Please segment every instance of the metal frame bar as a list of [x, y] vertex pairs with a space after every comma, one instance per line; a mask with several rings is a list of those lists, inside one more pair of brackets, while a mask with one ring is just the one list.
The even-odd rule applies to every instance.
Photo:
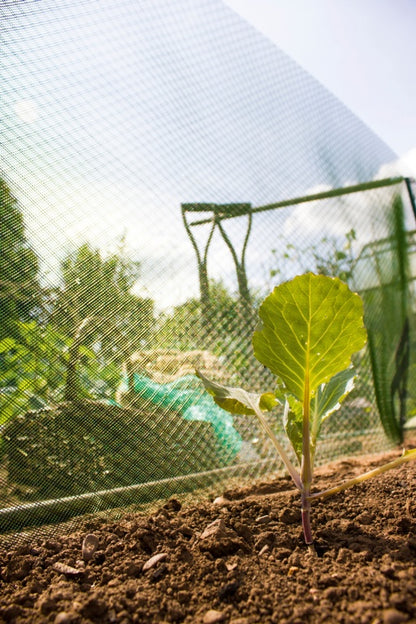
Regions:
[[[327, 199], [353, 193], [365, 191], [395, 185], [406, 182], [409, 194], [413, 199], [412, 206], [416, 217], [416, 209], [415, 200], [411, 188], [409, 189], [410, 183], [414, 181], [410, 178], [401, 177], [388, 178], [330, 190], [319, 193], [298, 197], [250, 209], [251, 214], [273, 210], [289, 206], [318, 200]], [[182, 209], [186, 211], [210, 211], [214, 212], [214, 216], [210, 218], [194, 221], [188, 224], [194, 226], [212, 222], [213, 219], [220, 220], [234, 218], [240, 216], [247, 213], [224, 215], [215, 214], [215, 210], [216, 204], [200, 204], [200, 209], [195, 208], [191, 210], [190, 206], [198, 206], [198, 204], [182, 204]]]
[[[309, 202], [333, 198], [341, 196], [405, 183], [413, 213], [416, 221], [416, 201], [412, 186], [415, 181], [410, 177], [398, 176], [337, 188], [322, 192], [293, 198], [253, 208], [250, 203], [217, 204], [213, 203], [182, 203], [181, 208], [184, 225], [196, 253], [199, 273], [201, 297], [204, 317], [208, 320], [210, 303], [208, 273], [207, 269], [208, 251], [214, 231], [217, 226], [232, 255], [236, 269], [241, 302], [249, 309], [250, 297], [245, 267], [245, 254], [251, 230], [252, 218], [254, 214]], [[235, 218], [248, 215], [249, 220], [240, 261], [222, 224], [223, 220]], [[203, 253], [199, 250], [191, 229], [191, 227], [211, 223], [211, 228], [206, 246]], [[186, 213], [200, 213], [203, 212], [211, 212], [213, 216], [189, 222], [186, 217]]]

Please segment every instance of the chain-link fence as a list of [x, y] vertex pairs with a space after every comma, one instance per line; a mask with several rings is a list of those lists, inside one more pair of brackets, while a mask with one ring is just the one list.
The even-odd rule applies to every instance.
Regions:
[[[413, 360], [414, 196], [412, 182], [394, 169], [394, 154], [329, 92], [219, 0], [67, 1], [2, 2], [3, 45], [2, 72], [3, 112], [2, 128], [3, 156], [0, 202], [0, 408], [1, 412], [0, 529], [6, 531], [202, 487], [222, 478], [252, 478], [282, 467], [254, 418], [226, 414], [204, 391], [194, 372], [196, 368], [215, 380], [253, 390], [274, 389], [275, 380], [253, 357], [251, 338], [260, 301], [276, 285], [306, 271], [338, 276], [364, 297], [370, 347], [356, 356], [357, 384], [340, 411], [324, 425], [318, 461], [380, 449], [400, 438], [415, 406], [412, 391]], [[273, 430], [284, 439], [281, 408], [269, 414]]]

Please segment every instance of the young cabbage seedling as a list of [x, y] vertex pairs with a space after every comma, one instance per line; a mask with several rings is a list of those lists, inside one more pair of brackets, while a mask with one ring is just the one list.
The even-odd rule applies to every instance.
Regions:
[[[353, 387], [354, 372], [351, 366], [351, 356], [363, 348], [366, 342], [366, 333], [363, 321], [363, 304], [359, 295], [350, 291], [347, 285], [337, 278], [306, 273], [280, 285], [263, 301], [259, 311], [261, 323], [253, 338], [254, 356], [277, 376], [277, 391], [260, 394], [249, 393], [242, 389], [224, 386], [209, 380], [197, 371], [206, 388], [220, 407], [234, 414], [256, 415], [279, 454], [301, 495], [302, 523], [305, 541], [308, 545], [313, 543], [310, 516], [311, 501], [319, 497], [323, 498], [336, 493], [406, 462], [416, 458], [416, 450], [408, 451], [396, 460], [342, 484], [318, 493], [311, 493], [316, 445], [322, 423], [339, 408], [342, 401]], [[284, 426], [300, 467], [293, 463], [263, 414], [284, 401]]]

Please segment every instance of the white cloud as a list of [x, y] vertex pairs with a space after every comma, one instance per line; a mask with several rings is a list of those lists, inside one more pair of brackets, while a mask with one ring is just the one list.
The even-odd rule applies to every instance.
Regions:
[[416, 147], [415, 147], [395, 161], [382, 166], [375, 178], [384, 178], [397, 176], [412, 177], [416, 177]]
[[[391, 203], [393, 196], [397, 191], [397, 185], [363, 192], [350, 194], [331, 199], [315, 201], [297, 205], [283, 223], [283, 235], [291, 242], [302, 239], [311, 243], [325, 236], [342, 237], [352, 228], [356, 229], [357, 239], [357, 245], [361, 246], [370, 240], [382, 237], [385, 226], [385, 208]], [[392, 177], [416, 177], [416, 147], [398, 159], [381, 166], [374, 179], [380, 179]], [[308, 190], [305, 194], [309, 195], [330, 190], [330, 186], [320, 185]], [[355, 184], [351, 181], [344, 186]]]

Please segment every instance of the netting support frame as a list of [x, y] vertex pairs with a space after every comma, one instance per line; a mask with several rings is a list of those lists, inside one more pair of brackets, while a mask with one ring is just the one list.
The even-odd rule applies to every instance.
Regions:
[[[236, 271], [238, 287], [242, 308], [245, 312], [249, 312], [251, 308], [251, 300], [245, 264], [245, 257], [252, 226], [252, 208], [250, 203], [217, 204], [197, 203], [181, 203], [181, 210], [183, 222], [196, 255], [198, 268], [202, 317], [205, 324], [210, 324], [210, 294], [208, 272], [207, 267], [208, 253], [215, 229], [217, 227], [232, 256]], [[237, 252], [221, 221], [225, 218], [237, 217], [238, 216], [247, 216], [247, 226], [240, 257]], [[212, 213], [211, 217], [199, 222], [210, 226], [207, 240], [204, 246], [199, 247], [196, 239], [192, 232], [191, 228], [194, 224], [187, 221], [187, 213], [206, 212]]]
[[[184, 225], [196, 254], [198, 266], [201, 300], [202, 316], [208, 320], [210, 302], [208, 269], [207, 271], [208, 252], [215, 228], [218, 227], [222, 237], [231, 252], [235, 266], [240, 299], [244, 307], [250, 307], [250, 294], [245, 266], [245, 256], [252, 226], [252, 219], [254, 214], [319, 200], [328, 199], [345, 195], [401, 184], [405, 184], [413, 214], [416, 222], [416, 201], [412, 186], [415, 182], [414, 178], [400, 176], [387, 178], [334, 189], [318, 193], [298, 197], [253, 208], [250, 203], [234, 204], [192, 203], [181, 203], [181, 209]], [[235, 249], [222, 224], [224, 220], [237, 218], [243, 216], [248, 216], [248, 224], [240, 259], [239, 259]], [[211, 227], [207, 242], [203, 250], [199, 249], [191, 228], [209, 223]], [[189, 222], [187, 218], [187, 213], [199, 213], [202, 212], [211, 212], [210, 217]]]

